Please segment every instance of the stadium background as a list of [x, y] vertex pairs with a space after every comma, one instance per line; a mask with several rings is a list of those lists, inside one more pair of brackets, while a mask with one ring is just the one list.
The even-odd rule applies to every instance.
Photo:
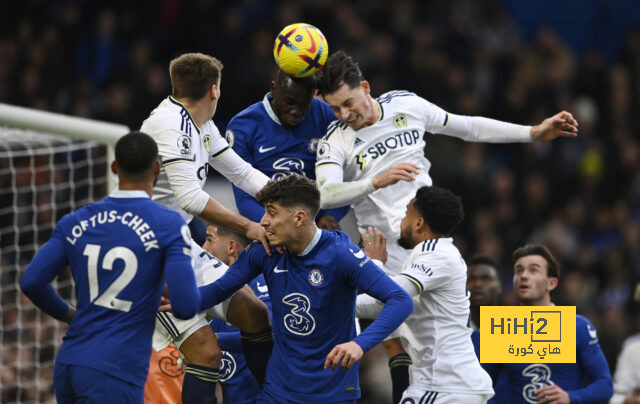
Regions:
[[[169, 91], [167, 61], [185, 51], [200, 51], [218, 57], [224, 64], [221, 102], [214, 120], [222, 132], [231, 116], [264, 97], [275, 72], [272, 51], [274, 37], [287, 23], [303, 21], [318, 26], [328, 38], [331, 52], [342, 48], [356, 58], [376, 95], [391, 89], [408, 89], [454, 113], [485, 116], [530, 125], [561, 109], [571, 110], [580, 123], [579, 139], [540, 144], [510, 145], [471, 144], [440, 136], [428, 136], [426, 154], [433, 164], [431, 173], [436, 184], [448, 187], [462, 197], [467, 215], [455, 238], [465, 257], [484, 252], [501, 263], [505, 304], [513, 304], [509, 252], [529, 240], [547, 243], [562, 260], [563, 272], [555, 303], [574, 305], [593, 322], [599, 332], [601, 345], [613, 371], [622, 340], [640, 330], [640, 308], [630, 297], [640, 276], [640, 3], [633, 0], [540, 0], [434, 1], [400, 0], [392, 2], [378, 0], [358, 1], [316, 0], [292, 2], [249, 0], [230, 2], [165, 0], [156, 2], [34, 1], [0, 3], [0, 102], [125, 124], [135, 129]], [[363, 360], [363, 403], [378, 403], [390, 385], [384, 355], [378, 349]], [[10, 402], [15, 391], [2, 391], [1, 402]], [[11, 380], [10, 367], [2, 370], [2, 384]], [[37, 234], [40, 244], [50, 235]], [[3, 272], [2, 282], [14, 282]]]

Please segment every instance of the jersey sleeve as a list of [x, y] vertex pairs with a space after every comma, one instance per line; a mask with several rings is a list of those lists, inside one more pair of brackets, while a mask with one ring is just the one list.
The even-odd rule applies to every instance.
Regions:
[[611, 375], [608, 364], [599, 344], [597, 332], [591, 323], [585, 317], [579, 316], [576, 318], [577, 362], [582, 369], [587, 382], [585, 387], [581, 389], [567, 391], [570, 397], [572, 403], [601, 402], [606, 402], [613, 394], [613, 384]]
[[408, 102], [412, 102], [414, 107], [417, 107], [419, 115], [423, 118], [424, 126], [425, 131], [432, 133], [441, 133], [443, 129], [447, 126], [449, 119], [448, 113], [438, 106], [418, 96], [407, 97]]
[[252, 196], [265, 186], [269, 179], [261, 172], [253, 168], [251, 164], [246, 161], [233, 150], [215, 128], [215, 135], [213, 136], [209, 159], [209, 164], [236, 186]]
[[338, 255], [344, 276], [358, 289], [384, 303], [384, 307], [373, 323], [369, 326], [353, 340], [366, 351], [379, 343], [398, 327], [413, 310], [413, 301], [407, 292], [405, 291], [382, 271], [365, 253], [349, 240], [348, 236], [344, 235], [348, 252], [343, 251]]
[[437, 242], [432, 240], [431, 243], [427, 242], [423, 243], [422, 248], [425, 250], [420, 253], [413, 255], [410, 261], [406, 264], [402, 271], [398, 276], [404, 277], [410, 281], [418, 288], [419, 294], [425, 291], [437, 289], [451, 280], [450, 273], [447, 269], [449, 265], [447, 257], [435, 251], [428, 250]]
[[614, 377], [614, 394], [610, 401], [611, 404], [622, 404], [627, 396], [631, 395], [635, 389], [640, 388], [640, 369], [638, 365], [640, 358], [640, 340], [637, 335], [627, 340], [623, 345], [623, 347], [618, 357]]
[[345, 144], [341, 131], [344, 124], [339, 121], [333, 121], [327, 129], [326, 135], [319, 141], [316, 154], [316, 168], [328, 165], [335, 165], [343, 167], [348, 151], [347, 145]]
[[181, 162], [193, 162], [193, 153], [191, 149], [191, 137], [187, 134], [174, 129], [165, 128], [164, 130], [154, 133], [153, 137], [158, 147], [158, 152], [161, 158], [162, 164], [164, 166]]
[[56, 292], [50, 284], [55, 277], [67, 267], [68, 261], [66, 256], [60, 223], [54, 231], [51, 238], [38, 251], [26, 269], [20, 281], [20, 286], [23, 292], [38, 308], [56, 319], [61, 319], [67, 313], [69, 306]]
[[180, 319], [187, 319], [193, 317], [197, 312], [199, 308], [201, 300], [196, 284], [195, 274], [192, 266], [191, 259], [190, 237], [188, 226], [180, 216], [176, 214], [175, 217], [169, 219], [169, 224], [165, 234], [166, 246], [164, 250], [165, 259], [164, 262], [164, 276], [168, 286], [172, 304], [172, 309], [175, 316]]
[[240, 254], [237, 261], [232, 265], [229, 268], [222, 277], [213, 283], [199, 288], [202, 296], [202, 301], [201, 310], [206, 310], [218, 304], [226, 299], [247, 283], [257, 276], [262, 270], [263, 266], [263, 262], [266, 256], [264, 249], [260, 243], [253, 243], [249, 245], [248, 249]]

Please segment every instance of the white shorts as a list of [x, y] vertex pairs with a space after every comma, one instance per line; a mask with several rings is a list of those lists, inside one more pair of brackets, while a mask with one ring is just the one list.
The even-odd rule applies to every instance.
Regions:
[[493, 397], [493, 394], [473, 394], [451, 393], [428, 391], [423, 388], [416, 386], [409, 386], [404, 392], [400, 402], [400, 404], [458, 404], [462, 403], [467, 404], [485, 404], [489, 399]]
[[207, 319], [208, 315], [222, 320], [226, 320], [226, 315], [230, 301], [233, 296], [210, 309], [199, 313], [187, 320], [181, 320], [167, 312], [160, 312], [156, 313], [156, 322], [153, 337], [153, 348], [159, 352], [173, 342], [179, 350], [182, 343], [190, 337], [194, 333], [201, 328], [210, 324]]

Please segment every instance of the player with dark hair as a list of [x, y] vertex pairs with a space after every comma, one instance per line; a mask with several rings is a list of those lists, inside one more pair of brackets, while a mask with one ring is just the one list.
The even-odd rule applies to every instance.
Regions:
[[[475, 255], [470, 258], [467, 263], [467, 287], [470, 294], [469, 298], [470, 302], [470, 320], [469, 325], [472, 330], [471, 339], [473, 343], [476, 355], [480, 360], [480, 306], [494, 306], [499, 304], [502, 291], [497, 263], [489, 257], [484, 255]], [[495, 394], [488, 402], [488, 404], [508, 402], [508, 384], [505, 376], [503, 374], [494, 384], [494, 390]]]
[[480, 322], [480, 306], [491, 306], [498, 305], [502, 291], [498, 269], [496, 262], [487, 256], [481, 255], [475, 255], [470, 258], [467, 263], [467, 286], [470, 293], [470, 308], [471, 312], [470, 323], [471, 328], [475, 330], [478, 329]]
[[[518, 363], [502, 364], [483, 364], [495, 381], [504, 371], [509, 387], [509, 403], [551, 403], [555, 404], [578, 403], [598, 403], [607, 401], [613, 395], [613, 383], [608, 364], [598, 342], [597, 332], [591, 323], [582, 315], [576, 315], [576, 363], [561, 363], [527, 364]], [[545, 246], [537, 244], [528, 244], [515, 250], [513, 254], [514, 266], [514, 276], [513, 280], [515, 296], [521, 304], [533, 306], [552, 306], [551, 293], [558, 285], [560, 270], [559, 264], [549, 249]]]
[[[332, 111], [326, 103], [314, 97], [318, 85], [315, 76], [303, 78], [294, 78], [279, 70], [270, 90], [261, 101], [240, 112], [228, 124], [226, 134], [227, 141], [240, 156], [254, 167], [274, 180], [293, 174], [303, 175], [311, 179], [315, 179], [315, 166], [317, 145], [329, 125], [335, 118]], [[234, 185], [233, 189], [237, 207], [241, 214], [254, 221], [259, 221], [264, 213], [264, 209], [253, 197]], [[332, 230], [339, 228], [338, 222], [350, 207], [321, 211], [317, 217], [317, 223], [320, 228]]]
[[[468, 325], [469, 317], [469, 300], [466, 284], [467, 268], [451, 237], [452, 232], [462, 220], [464, 215], [460, 199], [448, 190], [433, 186], [420, 188], [408, 204], [405, 217], [401, 221], [400, 244], [412, 248], [411, 252], [400, 273], [393, 279], [414, 298], [415, 308], [405, 322], [413, 333], [401, 337], [415, 360], [411, 370], [412, 382], [402, 395], [401, 403], [483, 403], [493, 395], [490, 377], [482, 368], [475, 354]], [[387, 259], [385, 237], [378, 229], [368, 228], [368, 234], [362, 234], [365, 240], [365, 250], [370, 257], [383, 262]], [[360, 295], [357, 300], [357, 314], [362, 318], [375, 318], [383, 307], [382, 303], [370, 296]]]
[[[425, 157], [425, 132], [457, 137], [467, 141], [499, 143], [511, 142], [546, 141], [561, 136], [576, 137], [578, 124], [570, 113], [563, 111], [533, 127], [512, 124], [491, 119], [450, 114], [412, 92], [402, 90], [388, 92], [377, 98], [372, 97], [370, 84], [365, 79], [357, 63], [342, 50], [330, 55], [323, 69], [318, 73], [320, 94], [333, 110], [339, 121], [332, 124], [318, 147], [316, 169], [316, 176], [322, 196], [322, 209], [351, 204], [361, 231], [368, 226], [376, 227], [390, 240], [398, 240], [401, 220], [408, 202], [420, 187], [433, 184], [429, 174], [430, 163]], [[389, 259], [384, 269], [393, 274], [399, 272], [409, 252], [395, 243], [388, 243]], [[390, 359], [403, 352], [397, 342], [385, 341], [384, 346]], [[396, 371], [398, 380], [394, 385], [394, 398], [402, 392], [400, 373]], [[404, 327], [397, 332], [403, 334]]]
[[[211, 329], [216, 332], [222, 353], [219, 379], [223, 394], [224, 403], [245, 404], [251, 404], [255, 403], [261, 389], [248, 368], [242, 349], [241, 337], [238, 329], [217, 318], [213, 318], [210, 322]], [[239, 255], [249, 244], [250, 240], [240, 233], [225, 228], [210, 225], [207, 229], [207, 240], [203, 246], [205, 250], [217, 257], [227, 265], [231, 265], [237, 260]], [[261, 274], [248, 283], [255, 294], [270, 308], [270, 298], [264, 276]]]
[[[150, 355], [155, 314], [166, 282], [175, 303], [174, 312], [179, 319], [194, 316], [201, 304], [191, 263], [189, 230], [183, 218], [175, 212], [151, 200], [154, 183], [160, 170], [157, 145], [149, 135], [134, 131], [119, 139], [115, 148], [115, 160], [110, 167], [119, 177], [119, 189], [106, 198], [64, 216], [59, 222], [50, 239], [36, 254], [21, 279], [21, 289], [40, 309], [55, 318], [71, 324], [57, 355], [54, 370], [54, 385], [57, 403], [69, 403], [80, 401], [103, 402], [142, 402]], [[65, 303], [49, 284], [67, 265], [71, 267], [77, 299], [77, 310]]]
[[[264, 274], [271, 298], [275, 344], [269, 363], [264, 389], [258, 402], [276, 403], [285, 402], [354, 402], [360, 395], [357, 363], [365, 351], [376, 345], [404, 320], [414, 306], [409, 296], [393, 282], [341, 231], [324, 231], [317, 228], [314, 219], [320, 204], [320, 194], [314, 182], [302, 176], [292, 175], [270, 183], [257, 194], [257, 199], [266, 209], [261, 222], [272, 246], [286, 247], [286, 253], [269, 256], [254, 243], [231, 267], [221, 279], [200, 289], [204, 295], [203, 304], [207, 307], [217, 304], [260, 273]], [[354, 323], [356, 294], [360, 290], [388, 303], [379, 318], [357, 337]], [[345, 371], [334, 372], [341, 365]]]

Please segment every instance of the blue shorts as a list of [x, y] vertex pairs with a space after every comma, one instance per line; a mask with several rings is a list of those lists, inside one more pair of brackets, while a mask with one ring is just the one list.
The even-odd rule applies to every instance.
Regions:
[[56, 363], [54, 367], [54, 387], [57, 404], [73, 403], [143, 403], [144, 399], [144, 389], [138, 386], [131, 384], [100, 371], [85, 366], [61, 364]]
[[[255, 404], [302, 404], [295, 401], [291, 401], [276, 395], [272, 392], [266, 390], [268, 389], [263, 389], [258, 398]], [[348, 401], [342, 401], [335, 403], [330, 404], [356, 404], [356, 400], [350, 400]]]

